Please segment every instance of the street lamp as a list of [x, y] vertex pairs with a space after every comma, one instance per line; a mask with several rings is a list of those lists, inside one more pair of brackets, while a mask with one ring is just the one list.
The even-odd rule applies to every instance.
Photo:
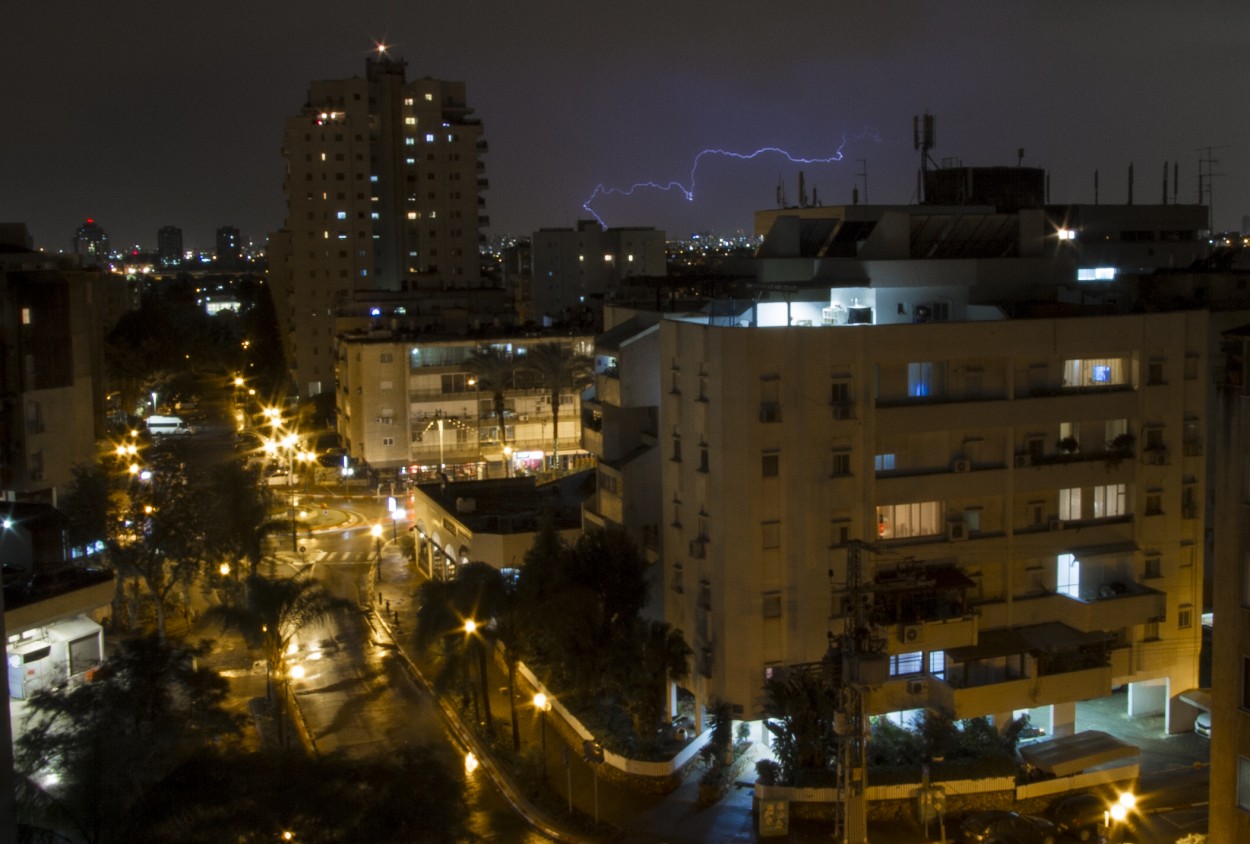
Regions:
[[551, 702], [545, 694], [539, 692], [534, 695], [533, 700], [534, 707], [538, 710], [540, 718], [541, 741], [544, 781], [546, 781], [548, 775], [547, 764], [547, 755], [545, 733], [545, 726], [546, 712], [550, 710], [551, 706]]

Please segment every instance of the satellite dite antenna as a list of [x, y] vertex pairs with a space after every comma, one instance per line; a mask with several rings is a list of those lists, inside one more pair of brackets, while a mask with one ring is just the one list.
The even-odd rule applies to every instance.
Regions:
[[917, 177], [918, 181], [917, 196], [922, 204], [924, 200], [924, 178], [930, 164], [933, 163], [928, 153], [935, 145], [935, 117], [927, 112], [922, 116], [914, 116], [913, 123], [914, 148], [920, 152], [920, 170]]

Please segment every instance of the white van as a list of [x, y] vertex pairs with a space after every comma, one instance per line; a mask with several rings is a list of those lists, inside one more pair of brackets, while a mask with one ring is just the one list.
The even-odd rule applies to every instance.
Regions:
[[171, 435], [180, 436], [192, 434], [192, 429], [178, 416], [168, 416], [152, 415], [147, 418], [146, 422], [149, 432], [154, 436], [167, 436]]

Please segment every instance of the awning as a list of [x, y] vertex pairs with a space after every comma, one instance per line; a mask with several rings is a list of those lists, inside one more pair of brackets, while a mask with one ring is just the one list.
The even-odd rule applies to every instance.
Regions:
[[1131, 540], [1122, 542], [1082, 547], [1072, 547], [1067, 550], [1078, 560], [1089, 559], [1096, 557], [1129, 554], [1139, 550], [1137, 544]]
[[1097, 632], [1085, 633], [1060, 622], [1049, 622], [1016, 628], [1002, 628], [980, 632], [977, 645], [952, 648], [945, 651], [948, 658], [960, 663], [1026, 653], [1056, 653], [1072, 651], [1084, 647], [1111, 641], [1114, 637], [1111, 633]]
[[1205, 689], [1193, 688], [1180, 693], [1179, 699], [1199, 709], [1210, 712], [1212, 707], [1211, 695], [1209, 689]]
[[1030, 644], [1013, 628], [1002, 628], [994, 630], [980, 631], [978, 644], [947, 649], [946, 657], [957, 662], [967, 662], [1025, 653], [1031, 649]]
[[1056, 738], [1019, 748], [1019, 752], [1024, 761], [1036, 768], [1057, 776], [1064, 776], [1081, 772], [1113, 761], [1138, 756], [1140, 749], [1104, 732], [1091, 730]]
[[1083, 632], [1060, 622], [1048, 622], [1040, 624], [1017, 628], [1017, 632], [1030, 644], [1029, 650], [1048, 653], [1069, 652], [1083, 647], [1101, 644], [1114, 639], [1114, 635], [1104, 631]]
[[102, 628], [99, 624], [84, 616], [59, 621], [46, 626], [45, 629], [49, 639], [60, 642], [71, 642], [93, 635], [98, 635], [102, 632]]

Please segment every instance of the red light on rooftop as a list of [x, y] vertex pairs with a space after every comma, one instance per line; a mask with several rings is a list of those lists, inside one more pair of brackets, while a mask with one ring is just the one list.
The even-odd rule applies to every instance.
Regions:
[[93, 218], [87, 218], [86, 223], [89, 224], [94, 224], [94, 222]]

